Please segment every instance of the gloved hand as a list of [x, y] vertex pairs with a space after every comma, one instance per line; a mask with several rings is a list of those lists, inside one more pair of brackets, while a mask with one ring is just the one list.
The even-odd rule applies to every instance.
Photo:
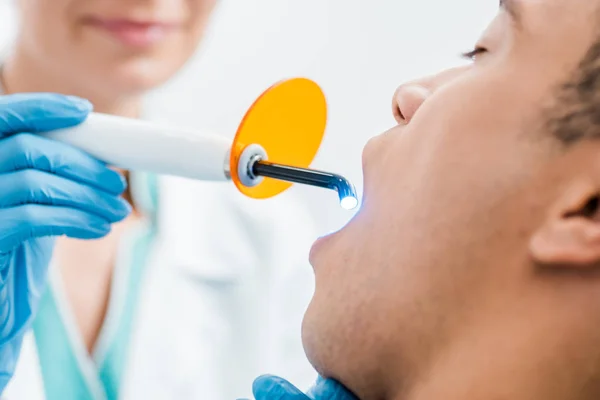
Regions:
[[132, 208], [119, 195], [127, 188], [123, 177], [100, 162], [73, 148], [30, 133], [69, 127], [83, 122], [92, 108], [89, 102], [71, 97], [49, 94], [20, 94], [0, 97], [0, 392], [4, 390], [15, 369], [23, 337], [36, 311], [45, 286], [47, 270], [52, 254], [54, 236], [64, 235], [81, 239], [99, 238], [110, 232], [110, 225], [126, 217]]
[[282, 378], [274, 376], [266, 375], [256, 379], [253, 385], [253, 393], [256, 400], [357, 400], [357, 398], [339, 383], [337, 381], [326, 379], [319, 377], [315, 385], [305, 394], [286, 380]]

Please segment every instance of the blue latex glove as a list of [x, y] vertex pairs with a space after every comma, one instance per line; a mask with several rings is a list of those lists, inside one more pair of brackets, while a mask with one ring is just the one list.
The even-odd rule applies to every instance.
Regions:
[[253, 385], [253, 393], [256, 400], [357, 400], [357, 398], [339, 383], [337, 381], [326, 379], [319, 377], [315, 385], [305, 394], [285, 379], [274, 376], [266, 375], [256, 379]]
[[0, 393], [14, 373], [23, 338], [38, 307], [39, 300], [45, 287], [47, 269], [52, 255], [53, 237], [62, 235], [82, 239], [100, 238], [110, 232], [110, 224], [121, 220], [127, 216], [131, 208], [120, 196], [127, 186], [123, 177], [89, 156], [71, 147], [30, 133], [74, 126], [82, 122], [92, 109], [89, 102], [75, 98], [49, 94], [21, 94], [0, 97]]

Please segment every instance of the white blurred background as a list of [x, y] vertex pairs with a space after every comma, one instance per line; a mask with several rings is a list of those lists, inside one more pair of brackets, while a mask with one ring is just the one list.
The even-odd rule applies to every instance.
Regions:
[[[221, 0], [205, 42], [187, 68], [173, 81], [149, 98], [149, 111], [182, 126], [209, 128], [228, 136], [232, 136], [246, 109], [261, 92], [273, 83], [285, 77], [305, 76], [316, 80], [326, 92], [330, 109], [328, 131], [314, 167], [339, 173], [349, 178], [362, 190], [361, 149], [369, 138], [393, 126], [391, 110], [391, 97], [396, 87], [402, 82], [461, 63], [458, 54], [470, 49], [498, 8], [498, 0]], [[333, 192], [296, 186], [287, 196], [301, 196], [311, 210], [323, 232], [338, 229], [352, 214], [341, 210]], [[7, 49], [18, 22], [13, 9], [13, 0], [0, 0], [0, 49]]]

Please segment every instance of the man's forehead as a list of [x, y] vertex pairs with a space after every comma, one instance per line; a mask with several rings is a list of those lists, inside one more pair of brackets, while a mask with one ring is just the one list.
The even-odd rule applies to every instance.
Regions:
[[600, 0], [500, 0], [501, 11], [510, 15], [518, 32], [523, 35], [517, 40], [528, 48], [543, 46], [541, 47], [567, 53], [574, 51], [578, 54], [588, 48], [597, 37], [600, 32]]
[[580, 16], [586, 14], [592, 16], [594, 11], [600, 10], [600, 0], [499, 0], [500, 7], [519, 17], [528, 17], [533, 18], [537, 16], [543, 16], [562, 17], [567, 19], [576, 15]]

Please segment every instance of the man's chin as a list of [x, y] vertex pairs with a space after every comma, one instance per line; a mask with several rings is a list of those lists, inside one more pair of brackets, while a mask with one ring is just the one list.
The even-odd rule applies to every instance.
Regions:
[[305, 314], [302, 324], [302, 340], [306, 356], [310, 363], [321, 377], [338, 381], [351, 391], [357, 394], [359, 399], [384, 398], [380, 396], [382, 389], [379, 373], [381, 368], [380, 359], [375, 352], [377, 350], [369, 340], [365, 341], [364, 330], [353, 329], [356, 325], [352, 319], [347, 319], [348, 314], [336, 308], [331, 308], [331, 301], [317, 289], [313, 298]]
[[[336, 356], [336, 339], [322, 330], [322, 325], [318, 324], [319, 316], [313, 314], [313, 310], [314, 304], [311, 302], [302, 324], [302, 338], [305, 352], [309, 361], [320, 377], [327, 379], [332, 379], [344, 386], [350, 391], [352, 390], [347, 381], [343, 379], [344, 368], [336, 368], [337, 363], [346, 361]], [[333, 398], [349, 399], [352, 397], [336, 397], [342, 395], [339, 389]]]
[[303, 347], [308, 360], [320, 376], [327, 378], [338, 378], [338, 364], [345, 361], [339, 354], [340, 349], [339, 342], [340, 335], [336, 334], [335, 322], [326, 316], [328, 311], [323, 305], [328, 303], [325, 303], [320, 299], [317, 291], [313, 297], [304, 316], [301, 330]]
[[315, 302], [315, 298], [314, 295], [303, 318], [301, 331], [303, 347], [308, 360], [318, 373], [322, 376], [326, 376], [327, 372], [326, 367], [326, 354], [324, 354], [323, 347], [327, 348], [326, 343], [329, 339], [319, 329], [320, 325], [318, 312], [319, 308]]

